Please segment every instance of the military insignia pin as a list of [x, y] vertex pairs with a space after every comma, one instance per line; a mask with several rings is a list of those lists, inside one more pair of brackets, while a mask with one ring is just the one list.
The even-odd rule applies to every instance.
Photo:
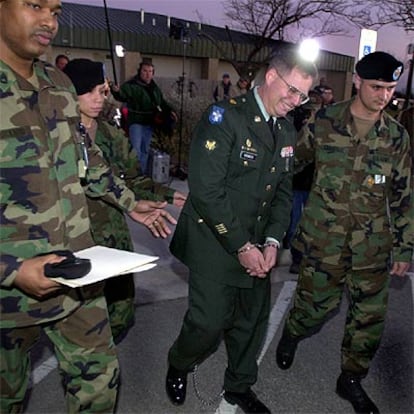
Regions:
[[205, 148], [209, 151], [212, 151], [216, 149], [216, 141], [213, 141], [207, 140], [205, 144]]
[[230, 99], [229, 102], [230, 104], [235, 105], [237, 104], [237, 101], [234, 99]]
[[249, 149], [252, 145], [252, 144], [251, 140], [247, 138], [246, 141], [246, 145]]
[[400, 66], [393, 72], [393, 76], [392, 76], [394, 81], [397, 81], [401, 75], [402, 71], [402, 66]]
[[367, 185], [370, 187], [372, 187], [374, 183], [375, 182], [373, 177], [371, 176], [370, 175], [367, 179]]
[[254, 118], [254, 122], [258, 123], [262, 121], [261, 120], [260, 116], [255, 116]]

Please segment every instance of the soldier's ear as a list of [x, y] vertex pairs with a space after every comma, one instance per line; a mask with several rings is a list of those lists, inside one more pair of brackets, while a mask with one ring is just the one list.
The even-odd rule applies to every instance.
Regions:
[[354, 73], [353, 80], [355, 86], [358, 90], [360, 88], [361, 82], [362, 81], [360, 77], [357, 73]]
[[278, 76], [275, 68], [270, 68], [266, 71], [265, 78], [266, 82], [269, 83], [273, 83], [274, 81]]

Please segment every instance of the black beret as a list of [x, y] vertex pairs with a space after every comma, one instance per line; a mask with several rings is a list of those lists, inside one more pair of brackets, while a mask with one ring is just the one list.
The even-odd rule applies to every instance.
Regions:
[[393, 56], [384, 52], [378, 51], [365, 55], [362, 59], [358, 61], [355, 68], [358, 75], [363, 79], [369, 79], [380, 80], [386, 82], [394, 82], [398, 80], [403, 72], [403, 63], [394, 58]]
[[104, 70], [104, 65], [100, 62], [95, 62], [88, 59], [72, 59], [66, 66], [63, 70], [69, 77], [72, 81], [75, 87], [76, 91], [78, 95], [82, 95], [92, 91], [95, 86], [105, 83]]

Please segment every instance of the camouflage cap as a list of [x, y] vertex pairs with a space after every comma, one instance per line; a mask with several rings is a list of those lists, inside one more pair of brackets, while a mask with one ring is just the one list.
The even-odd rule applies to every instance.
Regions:
[[63, 71], [67, 74], [72, 81], [75, 87], [76, 91], [78, 95], [82, 95], [92, 91], [92, 89], [96, 86], [104, 83], [105, 81], [103, 64], [99, 62], [92, 61], [88, 59], [72, 59], [66, 66]]
[[379, 80], [387, 82], [393, 82], [398, 81], [403, 72], [403, 63], [394, 58], [393, 56], [385, 52], [377, 51], [364, 56], [362, 59], [358, 61], [355, 68], [358, 75], [363, 79], [370, 79]]

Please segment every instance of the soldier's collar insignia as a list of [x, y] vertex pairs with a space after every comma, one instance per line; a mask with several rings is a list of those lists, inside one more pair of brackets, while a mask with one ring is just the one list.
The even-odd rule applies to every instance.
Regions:
[[212, 151], [216, 149], [216, 141], [213, 141], [207, 140], [205, 144], [205, 148], [209, 151]]
[[247, 148], [251, 148], [252, 144], [251, 140], [248, 138], [246, 140], [246, 144]]
[[259, 116], [255, 116], [254, 119], [255, 124], [256, 123], [260, 123], [261, 121], [261, 117]]
[[214, 105], [213, 105], [210, 112], [209, 116], [209, 120], [211, 124], [220, 124], [223, 120], [223, 115], [225, 111], [225, 109], [221, 107]]
[[234, 99], [230, 99], [229, 102], [230, 104], [235, 105], [237, 104], [237, 101]]

